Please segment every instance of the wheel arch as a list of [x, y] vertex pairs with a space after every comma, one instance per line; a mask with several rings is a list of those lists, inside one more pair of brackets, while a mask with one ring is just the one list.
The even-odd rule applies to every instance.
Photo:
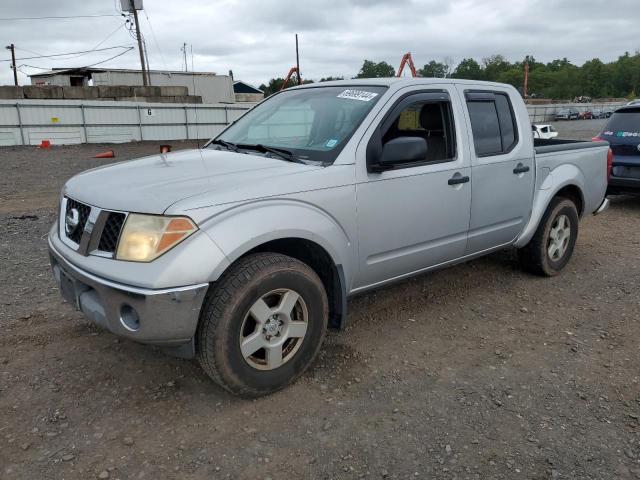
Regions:
[[567, 198], [573, 202], [576, 206], [578, 214], [580, 218], [584, 213], [584, 206], [585, 204], [584, 195], [581, 189], [577, 185], [573, 184], [568, 184], [557, 191], [556, 194], [551, 198], [560, 197]]
[[541, 189], [537, 191], [537, 195], [534, 199], [531, 215], [528, 223], [520, 235], [513, 244], [517, 248], [524, 247], [531, 239], [535, 233], [539, 224], [553, 199], [557, 197], [567, 198], [573, 201], [576, 205], [579, 218], [584, 213], [585, 203], [583, 188], [584, 183], [581, 174], [576, 176], [565, 176], [564, 180], [553, 185], [545, 186], [546, 182]]
[[350, 260], [354, 254], [354, 244], [350, 241], [348, 233], [336, 219], [325, 211], [305, 202], [282, 199], [247, 204], [225, 211], [208, 221], [202, 228], [226, 256], [228, 263], [212, 272], [209, 280], [214, 286], [217, 279], [240, 259], [252, 253], [261, 252], [272, 252], [290, 256], [297, 259], [310, 266], [320, 277], [327, 292], [330, 308], [329, 326], [335, 328], [345, 327], [346, 313], [346, 300], [350, 276]]
[[286, 237], [265, 242], [245, 252], [238, 260], [250, 254], [261, 252], [269, 252], [278, 253], [292, 257], [306, 264], [313, 269], [320, 278], [326, 290], [329, 304], [329, 327], [339, 329], [343, 328], [346, 324], [347, 298], [345, 279], [343, 265], [335, 263], [329, 252], [316, 242], [305, 238], [295, 237]]

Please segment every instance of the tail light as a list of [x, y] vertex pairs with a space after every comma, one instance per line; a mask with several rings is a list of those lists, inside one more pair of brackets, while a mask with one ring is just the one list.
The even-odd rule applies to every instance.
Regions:
[[[608, 149], [607, 158], [607, 181], [608, 183], [611, 176], [613, 164], [613, 152], [611, 148]], [[592, 141], [605, 141], [598, 135], [591, 138]]]

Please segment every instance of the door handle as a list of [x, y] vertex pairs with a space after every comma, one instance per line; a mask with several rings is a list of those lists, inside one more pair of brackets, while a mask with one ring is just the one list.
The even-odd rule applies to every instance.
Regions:
[[448, 180], [448, 184], [450, 185], [454, 185], [466, 183], [470, 180], [469, 176], [454, 176]]
[[513, 169], [513, 173], [515, 174], [519, 174], [528, 172], [530, 169], [530, 167], [529, 166], [525, 166], [521, 164], [520, 164]]

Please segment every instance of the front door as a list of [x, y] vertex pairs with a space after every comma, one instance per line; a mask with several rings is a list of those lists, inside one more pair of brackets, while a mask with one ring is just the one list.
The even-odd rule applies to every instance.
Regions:
[[[359, 271], [354, 284], [354, 290], [367, 288], [463, 256], [465, 249], [470, 212], [471, 188], [469, 152], [462, 147], [463, 143], [455, 134], [464, 126], [460, 102], [456, 99], [457, 92], [449, 86], [434, 86], [433, 90], [399, 91], [391, 103], [392, 107], [380, 116], [368, 131], [357, 151], [358, 179], [356, 187], [359, 248]], [[408, 136], [425, 138], [428, 152], [423, 160], [406, 164], [399, 164], [380, 172], [370, 171], [366, 163], [366, 151], [371, 142], [377, 141], [384, 145], [395, 138]]]

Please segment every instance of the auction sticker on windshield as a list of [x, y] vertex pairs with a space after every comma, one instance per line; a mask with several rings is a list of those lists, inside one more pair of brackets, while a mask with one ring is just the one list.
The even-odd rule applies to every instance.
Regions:
[[363, 101], [367, 102], [371, 100], [377, 96], [377, 93], [359, 90], [345, 90], [336, 97], [341, 98]]

